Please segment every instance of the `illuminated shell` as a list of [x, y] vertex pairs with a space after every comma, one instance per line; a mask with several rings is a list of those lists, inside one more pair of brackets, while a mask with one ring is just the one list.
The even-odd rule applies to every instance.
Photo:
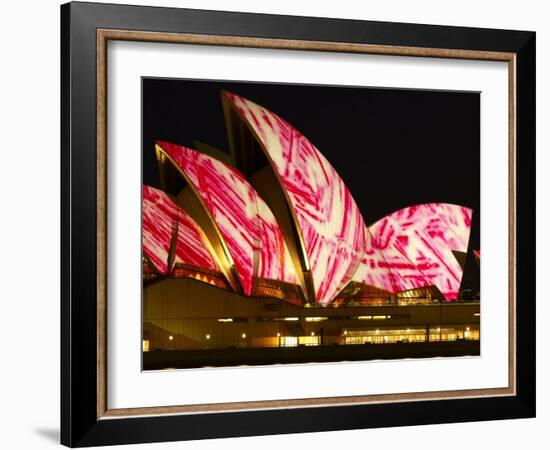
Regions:
[[229, 260], [233, 262], [244, 294], [253, 295], [255, 278], [260, 277], [293, 284], [297, 284], [296, 272], [277, 222], [269, 208], [246, 179], [235, 169], [209, 156], [188, 148], [163, 142], [157, 143], [178, 167], [182, 172], [202, 201], [216, 225], [227, 248]]

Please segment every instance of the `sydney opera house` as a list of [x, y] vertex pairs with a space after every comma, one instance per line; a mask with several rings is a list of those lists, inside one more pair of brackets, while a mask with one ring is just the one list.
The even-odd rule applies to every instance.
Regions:
[[[224, 90], [221, 94], [231, 155], [199, 142], [194, 149], [162, 141], [156, 142], [155, 150], [161, 183], [160, 188], [143, 185], [142, 233], [143, 245], [143, 341], [144, 369], [415, 357], [479, 355], [480, 296], [463, 294], [461, 286], [471, 230], [472, 210], [460, 205], [442, 203], [414, 204], [367, 225], [351, 193], [331, 164], [315, 146], [293, 126], [264, 107]], [[474, 255], [479, 263], [479, 250]]]

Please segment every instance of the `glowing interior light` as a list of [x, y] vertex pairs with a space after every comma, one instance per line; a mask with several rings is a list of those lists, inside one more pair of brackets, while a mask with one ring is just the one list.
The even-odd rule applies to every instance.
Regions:
[[370, 315], [365, 315], [365, 316], [362, 315], [357, 317], [358, 320], [370, 320], [374, 317]]
[[327, 317], [306, 317], [305, 320], [307, 322], [317, 322], [324, 321], [328, 319]]
[[278, 331], [277, 336], [277, 337], [281, 337], [281, 335]]
[[206, 336], [205, 336], [208, 341], [211, 337], [211, 335], [210, 334], [206, 334]]
[[247, 333], [242, 333], [241, 337], [244, 339], [245, 339], [247, 335], [245, 334]]
[[311, 332], [311, 334], [310, 332], [311, 336], [315, 336], [315, 332]]
[[297, 321], [300, 319], [297, 317], [285, 317], [284, 320], [287, 321]]
[[466, 327], [466, 331], [470, 331], [470, 327]]
[[234, 321], [233, 318], [220, 318], [219, 317], [218, 322], [223, 323], [229, 323]]
[[169, 340], [173, 340], [173, 336], [171, 334], [169, 337]]

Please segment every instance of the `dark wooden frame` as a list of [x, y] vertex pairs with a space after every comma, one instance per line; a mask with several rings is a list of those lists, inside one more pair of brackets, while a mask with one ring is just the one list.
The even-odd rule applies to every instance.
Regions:
[[[286, 433], [529, 417], [535, 416], [535, 33], [528, 32], [237, 13], [85, 3], [70, 3], [61, 7], [61, 290], [61, 443], [70, 446], [83, 446]], [[105, 138], [106, 134], [105, 99], [105, 45], [108, 39], [197, 43], [214, 45], [369, 53], [508, 61], [510, 76], [510, 243], [510, 386], [503, 390], [487, 390], [346, 398], [308, 399], [272, 402], [209, 405], [205, 408], [179, 407], [133, 410], [109, 410], [106, 405], [105, 330], [105, 255], [106, 241], [105, 218]]]

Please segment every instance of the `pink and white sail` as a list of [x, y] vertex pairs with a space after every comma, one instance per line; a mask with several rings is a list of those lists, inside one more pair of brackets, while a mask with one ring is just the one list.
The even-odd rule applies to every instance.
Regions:
[[375, 257], [379, 261], [371, 261], [367, 264], [362, 264], [354, 276], [354, 281], [366, 283], [376, 282], [375, 286], [388, 290], [390, 284], [380, 276], [377, 280], [372, 278], [372, 267], [386, 265], [392, 274], [393, 288], [391, 292], [396, 293], [415, 288], [435, 285], [441, 292], [446, 300], [456, 299], [462, 278], [463, 271], [452, 251], [467, 252], [471, 224], [472, 210], [462, 206], [440, 203], [432, 203], [413, 206], [394, 212], [369, 227], [372, 238], [372, 247], [377, 250], [376, 255], [383, 255], [384, 261], [380, 261], [380, 256]]
[[188, 148], [164, 142], [157, 142], [183, 172], [198, 194], [219, 230], [236, 270], [244, 294], [249, 296], [254, 294], [254, 277], [262, 277], [297, 284], [297, 276], [279, 227], [271, 211], [240, 172], [218, 160], [209, 156]]
[[257, 194], [257, 204], [260, 228], [260, 256], [257, 276], [264, 279], [280, 281], [292, 284], [299, 284], [294, 265], [291, 258], [289, 251], [275, 217], [265, 202]]
[[370, 230], [367, 228], [367, 239], [365, 252], [357, 269], [352, 278], [352, 281], [376, 287], [391, 293], [396, 293], [415, 288], [427, 286], [427, 282], [422, 273], [416, 266], [403, 255], [391, 247], [382, 245], [379, 240], [374, 238]]
[[[189, 215], [175, 204], [164, 192], [149, 186], [143, 186], [143, 208], [142, 212], [143, 242], [143, 252], [160, 274], [168, 274], [172, 271], [174, 262], [206, 270], [219, 272], [219, 268], [212, 255], [208, 250], [209, 245], [201, 228]], [[176, 232], [175, 259], [169, 268], [169, 261], [170, 248]]]
[[277, 174], [297, 222], [298, 231], [302, 237], [306, 260], [312, 275], [316, 301], [322, 304], [328, 304], [349, 281], [356, 270], [365, 249], [366, 239], [365, 224], [357, 206], [346, 186], [335, 170], [326, 159], [308, 139], [292, 126], [270, 111], [248, 100], [230, 93], [224, 94], [258, 138], [273, 168]]

